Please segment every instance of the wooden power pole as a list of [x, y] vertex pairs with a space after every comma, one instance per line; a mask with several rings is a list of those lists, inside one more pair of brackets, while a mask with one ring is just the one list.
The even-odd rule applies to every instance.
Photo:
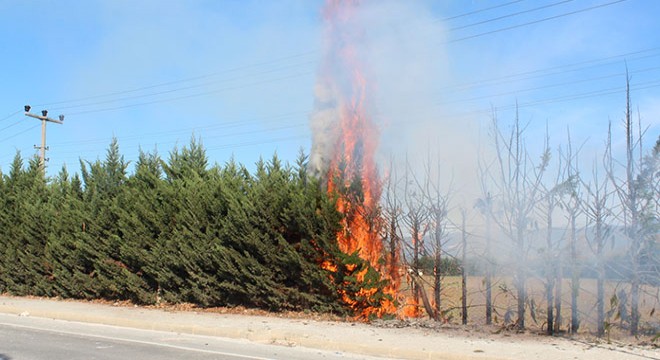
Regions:
[[46, 123], [51, 122], [59, 124], [63, 124], [64, 119], [64, 115], [59, 115], [59, 120], [54, 119], [47, 117], [48, 111], [46, 110], [42, 110], [42, 115], [38, 115], [30, 113], [31, 105], [25, 105], [25, 115], [42, 121], [41, 147], [38, 147], [35, 144], [35, 148], [40, 149], [40, 166], [45, 175], [45, 164], [46, 160], [45, 154], [48, 149], [46, 145]]

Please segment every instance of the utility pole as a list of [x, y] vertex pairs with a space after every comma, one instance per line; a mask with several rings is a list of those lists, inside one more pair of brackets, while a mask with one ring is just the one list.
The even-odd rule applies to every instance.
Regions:
[[47, 160], [45, 157], [46, 150], [48, 150], [46, 143], [46, 123], [51, 122], [59, 124], [63, 124], [64, 119], [64, 115], [59, 115], [59, 120], [54, 119], [47, 117], [48, 111], [46, 110], [42, 110], [42, 115], [38, 115], [30, 113], [31, 105], [24, 105], [25, 112], [25, 116], [31, 117], [42, 121], [41, 147], [34, 146], [36, 149], [40, 149], [40, 164], [41, 170], [45, 173], [45, 163]]

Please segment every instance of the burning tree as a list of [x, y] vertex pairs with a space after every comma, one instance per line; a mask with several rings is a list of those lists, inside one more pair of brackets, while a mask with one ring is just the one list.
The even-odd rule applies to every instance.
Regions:
[[[343, 294], [344, 300], [357, 311], [359, 316], [369, 317], [395, 313], [396, 308], [392, 299], [399, 283], [394, 271], [387, 270], [381, 261], [383, 254], [382, 229], [386, 226], [379, 205], [382, 186], [375, 161], [375, 155], [379, 132], [369, 113], [369, 88], [358, 48], [363, 38], [361, 29], [355, 15], [358, 5], [357, 1], [347, 1], [329, 0], [324, 10], [325, 30], [325, 54], [315, 92], [315, 110], [311, 120], [314, 139], [310, 161], [311, 172], [325, 179], [328, 192], [336, 196], [337, 208], [343, 215], [342, 229], [337, 235], [338, 246], [353, 261], [361, 258], [367, 265], [348, 266], [346, 270], [352, 273], [350, 278], [356, 285], [367, 280], [380, 284], [368, 289], [357, 285], [356, 294]], [[389, 284], [381, 283], [377, 275], [384, 275]]]

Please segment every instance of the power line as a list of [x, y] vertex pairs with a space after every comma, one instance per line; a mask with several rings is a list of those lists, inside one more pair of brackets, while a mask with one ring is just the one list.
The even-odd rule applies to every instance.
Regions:
[[479, 9], [469, 12], [440, 19], [439, 21], [445, 21], [452, 20], [458, 18], [472, 15], [486, 11], [495, 9], [507, 6], [524, 1], [525, 0], [514, 0], [516, 1], [512, 1], [498, 5], [485, 8]]
[[508, 14], [493, 18], [473, 23], [461, 26], [451, 28], [447, 31], [454, 31], [475, 26], [500, 20], [507, 18], [516, 16], [548, 8], [564, 4], [575, 0], [564, 0], [554, 3], [548, 4], [538, 7], [517, 12]]
[[[511, 104], [503, 106], [496, 107], [496, 110], [512, 110], [516, 108], [521, 108], [530, 107], [536, 105], [549, 104], [595, 97], [625, 93], [625, 88], [620, 86], [574, 94], [564, 95], [557, 97], [537, 100], [524, 103]], [[630, 92], [653, 88], [660, 87], [660, 80], [649, 81], [630, 86]], [[482, 113], [492, 113], [492, 108], [485, 109], [475, 110], [459, 113], [463, 115]]]
[[0, 140], [0, 142], [3, 142], [11, 139], [27, 132], [40, 126], [42, 125], [37, 124], [25, 130], [8, 137], [4, 138], [5, 139]]
[[276, 81], [288, 79], [308, 74], [311, 72], [304, 72], [280, 78], [273, 79], [265, 81], [257, 82], [244, 85], [220, 89], [181, 96], [144, 102], [112, 107], [90, 110], [81, 111], [69, 113], [69, 115], [76, 115], [109, 111], [129, 108], [147, 105], [176, 101], [209, 95], [231, 90], [243, 88], [250, 86], [263, 84], [276, 82]]
[[[609, 62], [602, 64], [598, 64], [579, 67], [582, 65], [592, 64], [614, 59], [625, 58], [629, 61], [637, 60], [652, 57], [660, 56], [660, 47], [645, 49], [601, 58], [588, 60], [569, 64], [561, 65], [506, 75], [494, 78], [487, 79], [461, 84], [454, 86], [447, 87], [447, 89], [451, 88], [462, 87], [469, 88], [483, 83], [494, 82], [497, 84], [506, 82], [500, 82], [500, 80], [519, 78], [515, 80], [527, 80], [549, 75], [578, 71], [598, 66], [608, 65], [616, 63], [616, 61]], [[627, 58], [628, 56], [649, 53], [657, 52], [657, 54], [648, 55], [632, 58]], [[563, 69], [565, 68], [575, 68], [570, 70], [565, 71], [549, 72], [549, 71]], [[535, 74], [540, 74], [542, 75], [530, 76]], [[551, 72], [543, 75], [542, 73]]]
[[[524, 89], [514, 90], [502, 93], [485, 95], [477, 97], [444, 102], [439, 104], [445, 104], [465, 102], [500, 96], [509, 95], [520, 93], [557, 87], [573, 85], [586, 82], [589, 82], [627, 75], [626, 71], [619, 73], [613, 73], [596, 77], [565, 82], [557, 83], [534, 87]], [[652, 71], [660, 69], [660, 66], [653, 67], [629, 71], [628, 74], [635, 74]]]
[[21, 123], [22, 121], [20, 120], [18, 121], [13, 123], [1, 129], [0, 128], [0, 132], [4, 131], [5, 130]]
[[34, 105], [37, 106], [48, 106], [83, 101], [106, 97], [142, 91], [165, 86], [199, 80], [217, 76], [221, 74], [236, 72], [243, 70], [248, 69], [295, 58], [312, 55], [318, 52], [317, 50], [313, 50], [305, 52], [274, 59], [274, 60], [260, 62], [243, 66], [232, 68], [218, 72], [201, 75], [175, 80], [125, 90], [110, 92], [102, 94], [79, 98], [45, 103]]
[[535, 24], [563, 17], [572, 15], [605, 7], [609, 6], [626, 1], [628, 0], [617, 0], [611, 2], [598, 5], [569, 12], [524, 23], [506, 27], [493, 30], [486, 32], [480, 33], [473, 35], [454, 39], [446, 41], [445, 43], [453, 43], [467, 40], [483, 36], [514, 29]]
[[[199, 84], [182, 87], [133, 96], [119, 98], [87, 103], [57, 107], [54, 109], [58, 110], [85, 107], [110, 103], [143, 98], [167, 94], [182, 91], [205, 87], [210, 85], [244, 79], [253, 75], [257, 75], [275, 72], [284, 68], [297, 67], [296, 69], [300, 69], [299, 66], [304, 65], [311, 64], [311, 62], [305, 62], [307, 63], [289, 65], [285, 67], [270, 70], [253, 74], [243, 77], [238, 77], [207, 82]], [[76, 102], [78, 101], [67, 101], [67, 103]]]
[[[166, 135], [203, 130], [207, 131], [212, 130], [224, 130], [258, 123], [266, 121], [271, 121], [281, 119], [285, 119], [303, 115], [308, 115], [312, 112], [309, 110], [290, 112], [266, 117], [253, 118], [245, 120], [236, 120], [227, 122], [220, 124], [216, 124], [201, 126], [189, 127], [164, 131], [146, 133], [125, 137], [122, 139], [142, 139], [146, 136]], [[107, 137], [80, 141], [70, 141], [55, 143], [53, 144], [60, 147], [90, 143], [107, 142], [108, 138]]]
[[20, 110], [17, 111], [6, 116], [1, 119], [0, 118], [0, 122], [3, 121], [7, 120], [16, 115], [20, 113], [22, 111]]
[[[625, 93], [625, 87], [619, 86], [584, 92], [536, 100], [525, 102], [518, 102], [502, 106], [497, 106], [495, 110], [512, 110], [518, 108], [526, 108], [537, 105], [543, 105], [570, 101]], [[630, 91], [634, 92], [647, 89], [660, 87], [660, 79], [656, 79], [635, 84], [630, 86]], [[485, 114], [487, 115], [492, 114], [493, 106], [485, 108], [452, 113], [447, 116], [463, 116]], [[415, 121], [407, 120], [404, 122], [390, 123], [396, 126], [406, 126], [412, 123], [425, 123], [434, 121], [440, 117], [436, 114], [428, 115], [428, 119]], [[427, 111], [442, 104], [435, 104], [426, 107]], [[410, 106], [419, 110], [420, 107]], [[378, 113], [374, 116], [379, 117]]]

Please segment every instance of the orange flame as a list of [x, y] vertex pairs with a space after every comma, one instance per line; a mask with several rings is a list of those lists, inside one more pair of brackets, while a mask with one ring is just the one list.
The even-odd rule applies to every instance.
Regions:
[[[324, 13], [328, 28], [328, 50], [323, 72], [322, 85], [329, 89], [339, 97], [336, 104], [339, 114], [339, 132], [330, 163], [327, 181], [328, 192], [339, 196], [337, 200], [337, 209], [344, 215], [342, 230], [336, 235], [340, 250], [347, 254], [358, 253], [359, 257], [366, 261], [384, 277], [390, 283], [383, 291], [395, 299], [399, 284], [398, 257], [388, 258], [381, 262], [384, 254], [382, 234], [385, 224], [380, 212], [379, 202], [382, 188], [375, 160], [379, 130], [368, 114], [368, 91], [367, 82], [356, 46], [361, 36], [361, 31], [355, 26], [354, 11], [360, 1], [355, 0], [328, 0]], [[344, 302], [359, 312], [356, 317], [367, 318], [397, 313], [395, 303], [391, 300], [382, 300], [378, 306], [359, 309], [355, 298], [367, 298], [373, 295], [378, 289], [360, 289], [354, 298], [343, 293]], [[363, 281], [368, 269], [363, 269], [355, 275], [358, 281]], [[324, 264], [325, 268], [331, 268], [331, 264]]]
[[402, 317], [407, 318], [414, 318], [421, 317], [422, 313], [419, 303], [415, 299], [415, 298], [411, 296], [407, 296], [405, 301], [406, 301], [402, 311]]

